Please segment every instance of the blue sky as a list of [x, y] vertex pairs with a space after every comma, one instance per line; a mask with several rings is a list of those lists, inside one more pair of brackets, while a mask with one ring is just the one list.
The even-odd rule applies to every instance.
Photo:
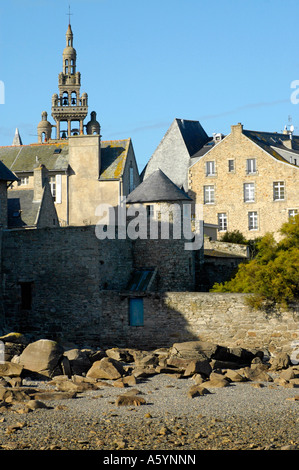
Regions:
[[0, 5], [0, 78], [5, 87], [5, 103], [0, 105], [0, 145], [11, 145], [16, 126], [18, 127], [24, 144], [37, 142], [36, 127], [41, 118], [41, 112], [45, 110], [51, 123], [51, 96], [58, 91], [58, 75], [62, 68], [62, 54], [68, 22], [68, 6], [71, 5], [71, 21], [77, 53], [77, 70], [81, 72], [82, 92], [87, 92], [89, 97], [89, 112], [95, 110], [101, 126], [102, 139], [107, 140], [131, 137], [140, 172], [175, 118], [198, 120], [209, 135], [215, 132], [229, 133], [231, 125], [241, 122], [246, 129], [279, 132], [290, 122], [295, 126], [295, 134], [299, 133], [299, 105], [291, 103], [291, 82], [299, 79], [298, 28], [299, 0], [250, 0], [216, 0], [212, 2], [200, 0], [23, 0], [2, 1]]

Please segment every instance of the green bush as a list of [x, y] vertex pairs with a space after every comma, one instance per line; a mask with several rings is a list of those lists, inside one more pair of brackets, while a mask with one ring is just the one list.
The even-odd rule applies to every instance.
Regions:
[[250, 304], [259, 308], [263, 305], [275, 303], [285, 307], [291, 302], [299, 298], [299, 215], [298, 215], [282, 226], [280, 231], [282, 238], [279, 242], [275, 241], [273, 234], [268, 233], [257, 242], [257, 253], [254, 259], [246, 263], [240, 264], [236, 275], [233, 279], [221, 284], [216, 283], [211, 290], [213, 292], [233, 292], [252, 293], [249, 299]]
[[233, 230], [235, 231], [227, 232], [221, 237], [220, 241], [231, 243], [240, 244], [247, 244], [247, 241], [243, 235], [239, 230]]

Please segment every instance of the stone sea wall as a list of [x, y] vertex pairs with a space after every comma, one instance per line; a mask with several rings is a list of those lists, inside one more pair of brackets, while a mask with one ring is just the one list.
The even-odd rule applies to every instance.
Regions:
[[144, 315], [144, 326], [130, 326], [128, 321], [129, 303], [130, 297], [106, 291], [102, 296], [102, 341], [110, 346], [117, 345], [148, 348], [167, 347], [176, 342], [195, 340], [215, 342], [231, 347], [240, 346], [251, 348], [266, 348], [271, 352], [278, 350], [290, 353], [295, 350], [299, 339], [299, 305], [288, 311], [277, 311], [267, 312], [252, 309], [246, 302], [247, 294], [216, 293], [178, 292], [152, 293], [143, 297]]

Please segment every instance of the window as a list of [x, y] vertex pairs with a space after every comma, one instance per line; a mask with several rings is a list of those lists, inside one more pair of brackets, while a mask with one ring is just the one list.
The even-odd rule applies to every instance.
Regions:
[[288, 215], [289, 219], [291, 219], [295, 217], [298, 213], [298, 210], [296, 209], [291, 209], [288, 211]]
[[258, 228], [258, 217], [257, 212], [249, 212], [248, 215], [248, 229], [251, 230], [257, 230]]
[[228, 171], [230, 172], [234, 172], [235, 170], [235, 161], [231, 159], [229, 160], [228, 161]]
[[32, 305], [32, 282], [22, 282], [20, 283], [21, 291], [21, 309], [28, 310], [30, 310]]
[[219, 213], [218, 216], [218, 230], [221, 231], [227, 231], [227, 214], [225, 213]]
[[244, 202], [254, 202], [255, 200], [255, 187], [254, 183], [245, 183], [244, 186]]
[[256, 159], [247, 159], [246, 170], [247, 174], [249, 174], [256, 173], [257, 169], [256, 168]]
[[216, 174], [215, 169], [215, 161], [207, 161], [206, 164], [206, 176], [214, 176]]
[[150, 219], [151, 218], [154, 216], [154, 205], [148, 205], [146, 207], [147, 211], [147, 215]]
[[52, 195], [55, 202], [56, 196], [56, 177], [54, 176], [50, 176], [49, 182], [51, 190]]
[[27, 177], [20, 177], [20, 181], [19, 179], [18, 184], [19, 186], [24, 185], [28, 185], [29, 183], [29, 177], [25, 176]]
[[129, 300], [129, 325], [132, 326], [143, 326], [144, 324], [144, 315], [143, 302], [143, 298], [132, 298], [130, 299]]
[[214, 186], [210, 185], [208, 186], [204, 186], [204, 203], [207, 204], [211, 204], [215, 202], [215, 193]]
[[284, 200], [285, 198], [285, 185], [283, 181], [273, 182], [273, 199], [276, 200]]

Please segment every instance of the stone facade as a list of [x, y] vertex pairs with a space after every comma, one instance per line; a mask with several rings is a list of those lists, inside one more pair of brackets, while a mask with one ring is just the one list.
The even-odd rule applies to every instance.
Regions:
[[201, 293], [187, 292], [178, 292], [153, 293], [143, 296], [144, 320], [144, 326], [130, 326], [128, 320], [128, 313], [130, 297], [106, 291], [102, 296], [102, 332], [103, 343], [109, 346], [120, 346], [154, 349], [158, 347], [168, 347], [177, 342], [199, 340], [211, 342], [230, 347], [238, 347], [265, 349], [271, 352], [281, 350], [291, 354], [295, 347], [295, 342], [299, 340], [299, 306], [294, 306], [294, 310], [286, 311], [275, 311], [268, 313], [251, 309], [247, 304], [245, 294]]
[[[96, 235], [95, 225], [85, 227], [68, 227], [55, 229], [15, 230], [2, 231], [2, 266], [3, 310], [7, 329], [26, 332], [35, 336], [44, 335], [53, 338], [63, 338], [70, 341], [91, 340], [96, 344], [102, 336], [102, 294], [109, 291], [122, 292], [126, 293], [128, 284], [135, 269], [142, 268], [150, 268], [156, 270], [156, 278], [153, 286], [156, 292], [172, 289], [179, 291], [194, 290], [194, 266], [189, 261], [190, 256], [184, 248], [183, 240], [164, 240], [161, 246], [157, 240], [143, 240], [117, 239], [109, 239], [99, 240]], [[118, 304], [116, 303], [113, 309], [117, 317]]]
[[[286, 161], [278, 156], [272, 156], [260, 146], [256, 144], [244, 134], [242, 124], [231, 127], [231, 133], [222, 140], [192, 166], [189, 170], [189, 194], [197, 204], [203, 204], [203, 218], [206, 223], [218, 224], [220, 232], [239, 230], [248, 240], [262, 236], [267, 232], [274, 232], [276, 236], [282, 224], [287, 221], [292, 211], [299, 210], [298, 188], [299, 182], [299, 167]], [[247, 160], [254, 160], [252, 168], [247, 168]], [[207, 176], [207, 165], [210, 161], [210, 174]], [[222, 216], [222, 227], [219, 220]]]

